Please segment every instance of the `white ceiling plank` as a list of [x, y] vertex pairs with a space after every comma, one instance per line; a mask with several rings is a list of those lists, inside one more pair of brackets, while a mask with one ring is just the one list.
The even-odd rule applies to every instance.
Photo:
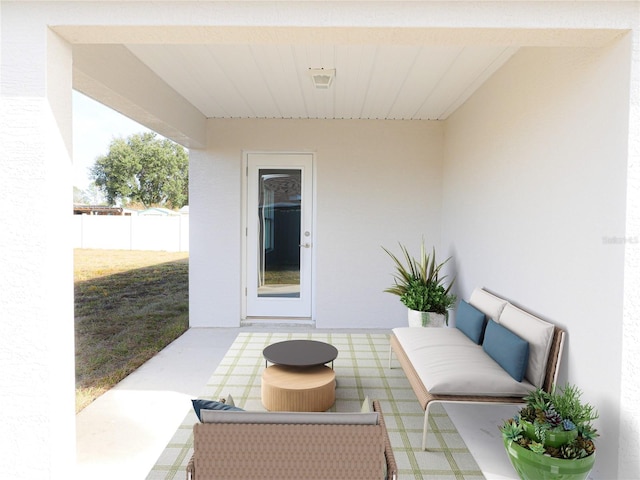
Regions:
[[[396, 100], [400, 97], [408, 80], [409, 75], [413, 73], [413, 66], [420, 52], [420, 47], [410, 46], [382, 46], [378, 48], [376, 62], [371, 74], [372, 77], [368, 94], [367, 109], [364, 113], [367, 118], [377, 119], [392, 118], [403, 118], [403, 115], [391, 115]], [[416, 92], [419, 96], [422, 92]]]
[[280, 71], [278, 75], [274, 73], [274, 77], [268, 81], [276, 83], [277, 99], [284, 118], [307, 118], [308, 114], [303, 92], [303, 86], [300, 80], [308, 80], [305, 78], [301, 78], [300, 72], [301, 68], [297, 62], [294, 52], [290, 45], [277, 46], [277, 58], [273, 59], [274, 63], [280, 65]]
[[432, 119], [445, 119], [444, 114], [454, 103], [462, 104], [468, 97], [463, 97], [463, 93], [469, 94], [473, 92], [471, 88], [474, 84], [476, 88], [480, 86], [477, 81], [488, 67], [504, 49], [500, 47], [482, 47], [466, 46], [455, 58], [451, 65], [443, 75], [433, 92], [417, 114], [423, 118], [427, 116]]
[[389, 113], [389, 118], [402, 119], [428, 119], [427, 115], [420, 116], [416, 114], [431, 95], [454, 58], [458, 55], [461, 47], [433, 47], [429, 48], [421, 48], [408, 72]]
[[281, 59], [277, 48], [265, 48], [261, 45], [249, 45], [248, 47], [251, 54], [251, 60], [255, 65], [259, 73], [254, 80], [262, 82], [267, 92], [272, 105], [272, 113], [277, 112], [278, 117], [287, 117], [282, 105], [286, 103], [288, 96], [282, 94], [285, 88], [284, 83], [286, 83], [288, 76], [284, 69], [284, 64]]
[[[499, 47], [350, 44], [346, 45], [266, 44], [237, 45], [225, 44], [195, 45], [129, 45], [130, 51], [208, 118], [255, 118], [444, 119], [459, 106], [517, 51], [517, 47]], [[327, 90], [313, 88], [308, 68], [336, 68], [334, 84]]]
[[280, 113], [276, 110], [276, 105], [266, 84], [265, 79], [254, 58], [250, 46], [246, 45], [232, 46], [222, 45], [208, 47], [211, 55], [233, 84], [239, 95], [251, 111], [251, 117], [264, 118], [279, 117]]
[[361, 117], [366, 100], [368, 85], [375, 56], [376, 46], [354, 45], [349, 45], [336, 50], [336, 77], [334, 87], [336, 91], [336, 117], [343, 119], [357, 119]]
[[246, 116], [250, 116], [249, 106], [243, 105], [242, 100], [225, 73], [213, 59], [206, 46], [187, 46], [175, 45], [171, 46], [139, 45], [129, 45], [129, 49], [134, 52], [146, 64], [189, 101], [198, 107], [206, 117], [212, 118], [217, 117], [222, 118], [234, 116], [241, 112]]
[[336, 76], [333, 87], [336, 93], [336, 118], [345, 119], [353, 118], [354, 105], [358, 100], [358, 93], [364, 95], [358, 87], [357, 82], [358, 78], [357, 74], [349, 70], [355, 68], [362, 47], [350, 45], [343, 48], [336, 49], [336, 60], [335, 58]]

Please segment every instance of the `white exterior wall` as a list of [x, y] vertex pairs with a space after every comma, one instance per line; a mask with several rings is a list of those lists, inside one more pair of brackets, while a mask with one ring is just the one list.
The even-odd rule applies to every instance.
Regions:
[[442, 144], [442, 125], [436, 122], [293, 120], [209, 120], [209, 150], [190, 152], [190, 215], [192, 225], [190, 255], [191, 326], [238, 326], [241, 318], [242, 228], [242, 173], [243, 151], [313, 152], [315, 164], [315, 226], [314, 239], [315, 259], [314, 318], [319, 328], [388, 327], [406, 323], [405, 312], [397, 298], [381, 292], [391, 284], [392, 262], [381, 249], [382, 245], [398, 252], [397, 242], [401, 241], [417, 253], [422, 235], [428, 245], [439, 248]]
[[[569, 380], [584, 391], [584, 399], [598, 407], [601, 417], [597, 424], [602, 435], [598, 442], [598, 457], [593, 474], [595, 478], [637, 478], [638, 472], [628, 458], [619, 460], [629, 477], [617, 476], [620, 427], [621, 353], [625, 248], [640, 248], [640, 230], [626, 231], [625, 224], [630, 40], [624, 39], [609, 47], [597, 50], [561, 48], [525, 49], [515, 56], [459, 110], [447, 121], [446, 134], [443, 213], [443, 242], [457, 258], [459, 287], [466, 298], [475, 286], [486, 287], [568, 330], [568, 337], [560, 373], [560, 385]], [[638, 420], [625, 416], [622, 429], [631, 427]], [[616, 243], [630, 237], [631, 244]]]
[[[640, 325], [638, 321], [640, 317], [640, 245], [629, 243], [624, 245], [625, 258], [624, 284], [622, 293], [624, 297], [621, 350], [620, 426], [619, 459], [619, 478], [627, 478], [640, 477], [640, 449], [634, 448], [640, 440], [640, 418], [637, 407], [640, 402]], [[640, 234], [640, 34], [637, 30], [629, 33], [632, 48], [631, 63], [629, 109], [628, 148], [626, 206], [626, 231], [634, 236]], [[640, 12], [635, 12], [636, 25], [640, 25]]]
[[72, 172], [71, 167], [71, 52], [68, 45], [46, 29], [38, 16], [15, 14], [6, 19], [4, 5], [1, 31], [2, 67], [0, 79], [0, 195], [2, 206], [0, 210], [0, 368], [0, 477], [17, 479], [69, 478], [75, 470], [75, 404], [73, 288], [73, 255], [71, 241]]

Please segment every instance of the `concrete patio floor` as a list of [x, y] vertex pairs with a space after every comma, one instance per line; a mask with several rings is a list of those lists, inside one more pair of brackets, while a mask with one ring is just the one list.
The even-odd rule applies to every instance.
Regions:
[[[97, 399], [76, 416], [77, 444], [77, 467], [76, 478], [107, 479], [144, 479], [191, 407], [191, 399], [197, 397], [240, 331], [308, 331], [309, 327], [273, 326], [268, 325], [256, 327], [224, 328], [192, 328], [108, 392]], [[517, 480], [517, 476], [510, 464], [502, 446], [498, 425], [517, 411], [517, 406], [446, 405], [447, 412], [488, 480]]]

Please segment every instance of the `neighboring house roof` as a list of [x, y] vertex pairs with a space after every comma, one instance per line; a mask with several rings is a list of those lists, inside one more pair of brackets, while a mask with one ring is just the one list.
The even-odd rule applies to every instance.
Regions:
[[137, 215], [146, 216], [169, 216], [180, 215], [180, 213], [166, 208], [158, 207], [152, 207], [145, 210], [139, 211]]
[[120, 207], [107, 206], [99, 205], [86, 205], [74, 204], [73, 211], [74, 215], [131, 215], [131, 212], [124, 212], [124, 209]]

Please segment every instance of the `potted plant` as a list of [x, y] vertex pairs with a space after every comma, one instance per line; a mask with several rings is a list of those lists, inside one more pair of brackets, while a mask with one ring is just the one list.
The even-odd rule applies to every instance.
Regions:
[[539, 388], [525, 397], [526, 404], [514, 418], [506, 420], [500, 428], [507, 453], [515, 470], [523, 480], [549, 480], [553, 479], [572, 480], [582, 480], [586, 478], [593, 467], [595, 460], [595, 446], [593, 441], [598, 435], [591, 422], [599, 417], [597, 411], [590, 405], [580, 401], [582, 393], [578, 388], [572, 385], [566, 385], [563, 389], [553, 390], [550, 394]]
[[382, 247], [395, 263], [394, 285], [384, 291], [399, 296], [401, 301], [409, 310], [408, 317], [410, 326], [441, 326], [448, 323], [448, 310], [455, 304], [456, 296], [450, 293], [454, 280], [445, 285], [444, 280], [446, 276], [440, 276], [440, 270], [451, 257], [440, 263], [436, 263], [435, 250], [433, 248], [431, 255], [427, 254], [423, 240], [419, 259], [412, 257], [404, 245], [399, 244], [404, 258], [404, 262], [387, 249]]

